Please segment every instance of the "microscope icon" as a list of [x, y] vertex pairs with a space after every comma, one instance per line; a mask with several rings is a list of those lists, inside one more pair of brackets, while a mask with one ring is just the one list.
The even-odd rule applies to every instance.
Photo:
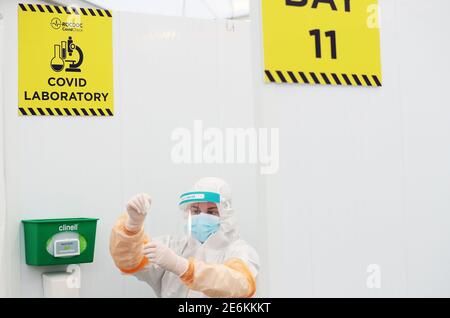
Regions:
[[[59, 72], [63, 70], [66, 64], [69, 63], [68, 67], [64, 70], [67, 72], [81, 72], [80, 66], [83, 62], [84, 57], [83, 52], [80, 47], [74, 44], [71, 36], [69, 36], [67, 41], [61, 41], [61, 44], [54, 44], [54, 55], [50, 63], [51, 67], [55, 72]], [[75, 52], [77, 52], [78, 57], [76, 59]]]

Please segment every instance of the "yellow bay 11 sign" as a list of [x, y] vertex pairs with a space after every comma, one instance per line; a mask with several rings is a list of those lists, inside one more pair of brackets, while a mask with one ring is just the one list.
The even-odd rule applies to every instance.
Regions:
[[380, 38], [378, 20], [378, 0], [262, 0], [265, 77], [265, 82], [336, 85], [371, 86], [382, 86], [380, 47]]
[[18, 7], [19, 103], [18, 113], [22, 116], [113, 116], [114, 111], [113, 96], [112, 20], [111, 11], [98, 9], [20, 3]]

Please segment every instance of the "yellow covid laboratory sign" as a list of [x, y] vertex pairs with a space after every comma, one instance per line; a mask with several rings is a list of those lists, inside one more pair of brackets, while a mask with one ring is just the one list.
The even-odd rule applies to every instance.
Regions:
[[109, 10], [34, 4], [22, 4], [18, 4], [18, 47], [19, 103], [18, 114], [24, 116], [114, 116], [113, 77], [112, 34], [112, 14]]
[[372, 86], [382, 86], [380, 43], [380, 36], [378, 20], [378, 0], [262, 0], [263, 34], [264, 48], [265, 82], [335, 85]]

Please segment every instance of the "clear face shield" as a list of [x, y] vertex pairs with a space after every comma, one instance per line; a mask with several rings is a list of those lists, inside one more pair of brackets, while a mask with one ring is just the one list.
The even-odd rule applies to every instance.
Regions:
[[220, 214], [219, 212], [220, 194], [212, 192], [189, 192], [181, 195], [179, 204], [184, 216], [184, 225], [185, 233], [189, 238], [193, 237], [201, 243], [204, 243], [207, 239], [218, 231], [220, 224]]

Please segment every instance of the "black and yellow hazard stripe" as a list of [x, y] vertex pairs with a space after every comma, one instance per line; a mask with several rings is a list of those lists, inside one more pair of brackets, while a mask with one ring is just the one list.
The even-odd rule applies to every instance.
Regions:
[[56, 14], [65, 14], [72, 15], [70, 14], [79, 15], [91, 16], [108, 17], [112, 17], [112, 14], [110, 10], [103, 9], [89, 8], [84, 8], [61, 6], [52, 5], [34, 4], [29, 4], [19, 3], [19, 6], [22, 11], [33, 12], [49, 13]]
[[353, 86], [382, 87], [382, 83], [377, 75], [334, 73], [322, 73], [298, 71], [285, 71], [277, 70], [273, 71], [269, 70], [265, 70], [265, 75], [266, 81], [274, 83], [308, 84], [324, 85]]
[[113, 116], [113, 112], [109, 109], [101, 108], [82, 108], [54, 107], [19, 107], [19, 115], [24, 116], [91, 116], [106, 117]]

